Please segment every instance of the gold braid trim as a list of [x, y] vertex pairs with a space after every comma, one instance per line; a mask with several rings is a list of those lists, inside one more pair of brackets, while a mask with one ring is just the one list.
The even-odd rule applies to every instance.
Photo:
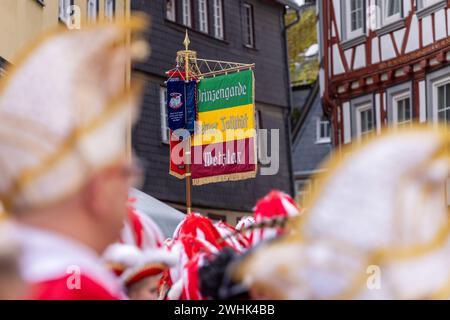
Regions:
[[236, 181], [254, 178], [256, 177], [256, 171], [252, 171], [250, 172], [238, 173], [222, 175], [217, 176], [194, 179], [193, 180], [193, 185], [195, 186], [199, 186], [211, 183], [225, 182], [230, 181]]

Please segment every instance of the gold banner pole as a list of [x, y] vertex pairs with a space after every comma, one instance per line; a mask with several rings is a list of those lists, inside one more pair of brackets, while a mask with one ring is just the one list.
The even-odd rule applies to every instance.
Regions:
[[[191, 163], [191, 136], [189, 136], [187, 143], [185, 155], [186, 175], [186, 208], [187, 214], [191, 214], [192, 210], [192, 201], [191, 190], [192, 186]], [[190, 56], [191, 52], [189, 50], [189, 46], [190, 42], [187, 30], [186, 31], [186, 35], [183, 43], [185, 47], [184, 55], [185, 65], [186, 81], [190, 81]]]

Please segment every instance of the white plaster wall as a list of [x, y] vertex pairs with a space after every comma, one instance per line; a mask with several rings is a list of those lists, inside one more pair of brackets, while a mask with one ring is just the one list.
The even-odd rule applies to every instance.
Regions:
[[411, 52], [419, 49], [419, 43], [420, 45], [419, 38], [419, 23], [417, 18], [415, 14], [412, 19], [410, 31], [407, 45], [406, 49], [406, 53], [410, 53]]
[[382, 60], [388, 60], [396, 57], [396, 53], [391, 39], [390, 35], [383, 35], [380, 40], [381, 42]]
[[344, 135], [344, 144], [350, 143], [352, 139], [351, 136], [351, 119], [350, 108], [350, 104], [349, 102], [345, 102], [343, 105], [343, 115]]

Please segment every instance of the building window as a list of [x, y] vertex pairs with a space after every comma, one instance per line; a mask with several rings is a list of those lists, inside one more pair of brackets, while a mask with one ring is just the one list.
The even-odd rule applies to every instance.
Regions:
[[98, 0], [87, 0], [87, 17], [89, 22], [93, 23], [97, 21], [98, 15], [98, 11], [99, 7], [98, 4]]
[[330, 121], [318, 118], [316, 124], [316, 143], [318, 144], [327, 143], [331, 143], [331, 128]]
[[358, 140], [364, 140], [373, 133], [374, 129], [374, 118], [373, 109], [371, 104], [366, 104], [368, 105], [363, 105], [358, 107], [356, 111], [356, 132]]
[[59, 0], [59, 19], [63, 22], [68, 23], [71, 13], [71, 8], [70, 8], [73, 4], [73, 0]]
[[223, 24], [224, 26], [223, 19], [223, 5], [222, 0], [213, 0], [214, 21], [214, 36], [219, 39], [223, 39], [224, 37], [224, 29]]
[[208, 33], [208, 11], [207, 0], [198, 0], [199, 23], [199, 29], [201, 32]]
[[176, 13], [175, 0], [166, 0], [166, 8], [165, 6], [166, 12], [166, 19], [171, 20], [169, 21], [175, 22], [176, 20]]
[[192, 21], [191, 0], [182, 0], [183, 21], [183, 25], [184, 25], [188, 27], [192, 27]]
[[244, 43], [247, 47], [251, 47], [253, 48], [255, 47], [254, 34], [254, 21], [253, 6], [249, 4], [245, 3], [243, 5], [243, 24], [244, 30], [243, 28], [244, 38]]
[[255, 127], [257, 131], [257, 143], [258, 159], [261, 163], [266, 164], [268, 161], [267, 149], [268, 135], [266, 130], [263, 130], [262, 123], [262, 114], [260, 110], [256, 110], [255, 123]]
[[309, 178], [304, 180], [297, 180], [295, 181], [296, 193], [296, 199], [295, 199], [297, 203], [300, 207], [304, 206], [310, 196], [312, 192], [312, 182]]
[[115, 2], [117, 1], [113, 0], [105, 0], [105, 16], [108, 22], [109, 20], [110, 22], [114, 20], [116, 3]]
[[402, 18], [403, 16], [403, 0], [383, 0], [382, 3], [382, 8], [383, 12], [382, 19], [382, 24], [385, 25], [389, 24], [398, 20]]
[[410, 126], [412, 123], [412, 109], [411, 100], [409, 92], [404, 94], [393, 97], [393, 116], [394, 124], [400, 127]]
[[437, 117], [438, 121], [444, 123], [448, 123], [450, 119], [450, 80], [448, 83], [442, 84], [437, 86]]
[[351, 27], [349, 31], [354, 32], [363, 28], [363, 22], [364, 10], [363, 1], [361, 0], [351, 0], [350, 3], [350, 25]]
[[160, 116], [161, 124], [161, 134], [162, 142], [166, 144], [169, 144], [170, 140], [170, 130], [168, 125], [167, 104], [167, 88], [165, 87], [160, 87], [160, 112], [161, 118]]
[[344, 9], [343, 14], [345, 18], [345, 28], [346, 32], [345, 33], [346, 39], [351, 39], [363, 35], [365, 31], [365, 0], [345, 0], [343, 8]]
[[387, 4], [386, 7], [387, 11], [386, 15], [389, 17], [391, 17], [397, 15], [401, 13], [401, 0], [386, 0]]

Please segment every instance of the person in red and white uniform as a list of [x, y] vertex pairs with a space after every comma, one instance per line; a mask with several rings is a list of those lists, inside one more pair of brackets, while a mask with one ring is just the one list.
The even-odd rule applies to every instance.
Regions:
[[134, 43], [129, 47], [122, 41], [130, 31], [144, 31], [146, 20], [133, 18], [128, 22], [94, 26], [75, 31], [58, 30], [44, 37], [20, 55], [0, 89], [0, 164], [2, 175], [0, 182], [0, 199], [10, 216], [8, 223], [22, 251], [19, 263], [22, 276], [32, 287], [29, 299], [94, 299], [120, 299], [124, 297], [117, 279], [103, 264], [100, 255], [112, 243], [118, 240], [127, 212], [127, 200], [131, 177], [135, 171], [127, 156], [126, 135], [131, 113], [135, 116], [138, 104], [138, 90], [125, 90], [124, 79], [124, 67], [130, 58], [143, 58], [147, 53], [144, 46]]
[[216, 227], [210, 219], [197, 213], [191, 213], [180, 223], [174, 233], [173, 240], [168, 241], [169, 250], [175, 254], [178, 258], [177, 264], [166, 273], [166, 280], [170, 288], [166, 298], [169, 300], [202, 300], [206, 298], [200, 293], [200, 282], [198, 272], [199, 269], [207, 257], [214, 254], [218, 254], [220, 250], [228, 247], [235, 250], [230, 244], [225, 241]]

